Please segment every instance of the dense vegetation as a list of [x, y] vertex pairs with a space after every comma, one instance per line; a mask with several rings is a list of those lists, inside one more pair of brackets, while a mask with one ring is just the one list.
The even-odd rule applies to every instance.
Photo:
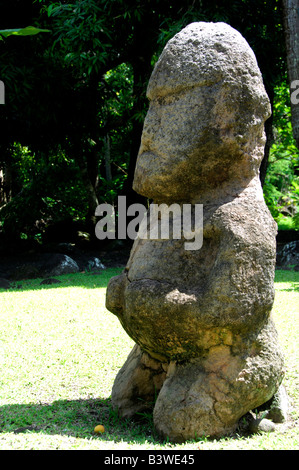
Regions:
[[47, 0], [14, 0], [1, 3], [0, 29], [17, 28], [33, 25], [51, 31], [31, 36], [9, 36], [0, 41], [0, 78], [5, 84], [5, 105], [0, 106], [0, 229], [2, 242], [26, 240], [38, 243], [45, 241], [52, 228], [63, 223], [94, 235], [94, 208], [101, 202], [115, 203], [117, 194], [125, 194], [129, 199], [128, 203], [137, 201], [138, 195], [131, 190], [133, 174], [147, 103], [145, 95], [146, 87], [153, 66], [166, 42], [183, 27], [193, 21], [225, 21], [240, 31], [255, 51], [273, 108], [273, 116], [266, 124], [268, 142], [261, 170], [261, 176], [266, 201], [280, 228], [299, 228], [297, 207], [299, 196], [298, 163], [298, 150], [292, 135], [290, 97], [286, 75], [287, 68], [281, 2], [277, 0], [243, 0], [166, 2], [161, 0], [79, 0], [55, 2]]
[[286, 81], [283, 81], [275, 87], [275, 91], [273, 107], [273, 142], [270, 151], [267, 172], [264, 185], [264, 194], [266, 202], [274, 218], [278, 223], [279, 229], [299, 229], [299, 214], [298, 210], [299, 196], [299, 153], [292, 134], [291, 117], [289, 90]]

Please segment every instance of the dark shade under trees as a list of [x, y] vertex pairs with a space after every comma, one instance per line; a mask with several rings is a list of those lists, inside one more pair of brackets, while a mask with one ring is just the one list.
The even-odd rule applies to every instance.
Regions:
[[[5, 83], [6, 101], [4, 106], [0, 106], [0, 215], [2, 238], [19, 240], [24, 238], [42, 241], [49, 226], [64, 220], [79, 222], [81, 228], [94, 236], [95, 208], [99, 202], [115, 202], [117, 194], [126, 194], [129, 204], [138, 201], [139, 197], [131, 188], [144, 117], [147, 109], [146, 88], [152, 68], [166, 42], [177, 32], [192, 21], [223, 21], [240, 31], [254, 50], [262, 72], [267, 92], [273, 105], [277, 86], [284, 82], [287, 68], [282, 4], [279, 0], [203, 1], [168, 2], [160, 0], [80, 0], [56, 3], [49, 1], [12, 0], [0, 2], [0, 29], [19, 28], [31, 25], [52, 31], [30, 37], [8, 37], [0, 43], [0, 79]], [[269, 167], [268, 160], [275, 137], [272, 118], [266, 123], [267, 143], [264, 160], [261, 167], [261, 179], [264, 184]], [[296, 170], [293, 153], [288, 159], [293, 177]]]

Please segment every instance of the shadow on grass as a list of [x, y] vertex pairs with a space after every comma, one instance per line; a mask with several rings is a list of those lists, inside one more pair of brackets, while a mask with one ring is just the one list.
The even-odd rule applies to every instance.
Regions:
[[[50, 435], [60, 435], [84, 439], [97, 438], [115, 442], [124, 441], [130, 443], [142, 444], [146, 442], [159, 443], [159, 439], [155, 432], [152, 423], [152, 413], [145, 414], [138, 419], [131, 420], [127, 419], [120, 419], [112, 408], [111, 402], [111, 398], [105, 399], [100, 398], [98, 399], [58, 400], [50, 404], [9, 404], [0, 407], [0, 423], [1, 433], [12, 433], [16, 434], [25, 433], [40, 433]], [[106, 431], [102, 434], [98, 434], [94, 432], [94, 428], [99, 424], [104, 425]]]
[[281, 291], [288, 292], [298, 292], [299, 290], [299, 282], [295, 282], [291, 287], [286, 288], [282, 288], [278, 289]]
[[285, 270], [277, 269], [275, 273], [275, 283], [286, 283], [285, 287], [280, 285], [279, 288], [280, 291], [288, 291], [290, 292], [295, 291], [299, 291], [299, 271], [291, 270]]
[[40, 278], [12, 281], [9, 288], [5, 289], [0, 288], [0, 292], [12, 292], [45, 289], [51, 289], [77, 287], [90, 289], [101, 288], [106, 288], [110, 278], [119, 274], [123, 271], [124, 268], [118, 267], [116, 268], [107, 268], [97, 273], [89, 272], [83, 272], [71, 274], [66, 274], [58, 276], [53, 276], [50, 278]]
[[[77, 287], [90, 289], [101, 288], [106, 288], [109, 281], [112, 277], [118, 275], [123, 271], [124, 267], [110, 267], [112, 268], [107, 268], [97, 273], [89, 272], [83, 272], [50, 277], [53, 281], [48, 282], [48, 279], [41, 278], [29, 279], [17, 281], [11, 281], [11, 285], [9, 289], [0, 289], [0, 293], [10, 291], [10, 292], [46, 289], [51, 289]], [[278, 290], [291, 291], [299, 291], [299, 271], [277, 269], [275, 275], [275, 283], [287, 283], [287, 287], [280, 286]]]

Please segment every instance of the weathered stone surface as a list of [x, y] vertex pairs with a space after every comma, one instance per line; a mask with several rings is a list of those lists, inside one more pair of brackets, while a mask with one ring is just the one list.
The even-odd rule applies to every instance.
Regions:
[[[17, 253], [13, 256], [0, 256], [0, 277], [10, 280], [20, 280], [32, 278], [56, 276], [62, 274], [74, 273], [80, 271], [86, 271], [92, 273], [98, 273], [105, 269], [105, 266], [98, 257], [96, 252], [83, 251], [68, 243], [61, 243], [59, 244], [47, 245], [45, 252], [25, 253]], [[120, 256], [120, 263], [116, 262], [115, 265], [124, 265], [124, 256], [128, 259], [128, 255]], [[109, 258], [113, 259], [115, 255], [109, 252]], [[108, 265], [111, 264], [108, 258]]]
[[259, 412], [263, 412], [263, 416], [271, 420], [275, 423], [281, 423], [286, 422], [288, 418], [289, 402], [286, 390], [284, 385], [280, 385], [279, 389], [277, 391], [270, 400], [257, 409]]
[[164, 382], [168, 365], [155, 360], [141, 350], [139, 346], [135, 345], [123, 367], [120, 370], [115, 380], [112, 390], [112, 403], [118, 410], [120, 417], [129, 418], [142, 411], [153, 408], [156, 395], [160, 390]]
[[299, 240], [295, 241], [293, 241], [288, 243], [283, 246], [281, 250], [277, 253], [277, 265], [280, 267], [286, 267], [291, 265], [295, 265], [295, 266], [299, 264]]
[[28, 260], [24, 260], [14, 263], [9, 274], [11, 279], [18, 280], [26, 279], [30, 278], [58, 276], [62, 274], [67, 274], [77, 272], [79, 271], [79, 266], [74, 260], [67, 255], [59, 253], [41, 253]]
[[263, 418], [264, 419], [253, 419], [250, 423], [249, 427], [249, 431], [252, 433], [267, 433], [275, 431], [276, 426], [275, 425], [271, 420]]
[[202, 436], [211, 436], [220, 437], [234, 430], [240, 418], [250, 410], [254, 409], [271, 398], [279, 386], [281, 380], [282, 358], [278, 349], [272, 351], [272, 341], [277, 341], [274, 325], [270, 323], [256, 337], [250, 347], [237, 352], [234, 346], [220, 345], [210, 347], [206, 355], [192, 359], [182, 364], [173, 362], [168, 371], [167, 377], [159, 394], [154, 411], [154, 421], [157, 429], [162, 436], [176, 442], [183, 442], [184, 440]]
[[150, 80], [147, 93], [150, 100], [150, 106], [144, 124], [141, 144], [136, 167], [133, 188], [139, 193], [157, 201], [215, 202], [224, 196], [227, 188], [229, 194], [240, 192], [257, 173], [257, 168], [263, 157], [265, 140], [264, 131], [264, 122], [270, 115], [270, 106], [254, 54], [243, 37], [235, 30], [223, 23], [192, 23], [168, 42], [157, 63]]
[[[132, 338], [146, 351], [154, 357], [183, 360], [191, 356], [195, 357], [208, 347], [223, 342], [230, 345], [236, 342], [240, 336], [263, 324], [272, 307], [274, 295], [273, 282], [275, 258], [275, 227], [265, 207], [258, 210], [258, 205], [254, 198], [247, 198], [248, 206], [246, 207], [245, 198], [241, 197], [236, 201], [228, 202], [224, 205], [209, 207], [204, 205], [204, 222], [203, 245], [200, 251], [184, 251], [183, 240], [137, 240], [126, 270], [117, 281], [112, 281], [115, 288], [108, 290], [107, 307], [119, 315], [120, 320]], [[269, 221], [267, 234], [264, 231], [264, 222]], [[114, 307], [113, 298], [117, 299], [118, 305]]]
[[63, 254], [53, 254], [45, 257], [40, 269], [40, 274], [48, 277], [57, 276], [64, 274], [79, 272], [79, 267], [77, 263], [71, 258], [67, 255]]
[[276, 250], [276, 226], [265, 204], [259, 179], [259, 168], [265, 145], [264, 124], [270, 113], [269, 102], [253, 52], [239, 33], [224, 23], [193, 23], [179, 33], [168, 43], [155, 67], [148, 86], [149, 110], [145, 121], [135, 173], [134, 189], [158, 203], [178, 203], [203, 204], [203, 244], [201, 250], [185, 250], [184, 239], [136, 239], [126, 268], [121, 275], [112, 279], [108, 285], [106, 301], [107, 308], [118, 316], [123, 327], [138, 345], [113, 385], [113, 403], [123, 416], [131, 416], [137, 406], [141, 377], [146, 390], [153, 390], [153, 374], [140, 372], [142, 352], [153, 360], [156, 368], [167, 372], [154, 408], [154, 424], [161, 435], [177, 442], [203, 435], [220, 436], [233, 430], [241, 416], [268, 401], [278, 389], [283, 376], [283, 360], [271, 314], [274, 297], [274, 277]]
[[88, 271], [99, 272], [106, 268], [105, 267], [103, 263], [102, 264], [98, 257], [92, 257], [87, 263], [86, 270]]
[[282, 384], [274, 395], [272, 401], [269, 411], [267, 415], [267, 418], [272, 420], [275, 423], [282, 423], [288, 420], [289, 401], [285, 387]]

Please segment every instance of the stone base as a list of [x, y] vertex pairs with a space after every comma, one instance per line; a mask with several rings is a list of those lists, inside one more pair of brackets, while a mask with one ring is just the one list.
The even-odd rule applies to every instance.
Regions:
[[125, 418], [131, 418], [136, 414], [146, 410], [153, 409], [157, 395], [158, 395], [166, 378], [166, 373], [168, 368], [168, 364], [160, 362], [152, 358], [146, 353], [143, 352], [138, 345], [135, 345], [128, 357], [125, 363], [117, 375], [112, 390], [112, 406], [117, 409], [120, 417]]
[[176, 361], [164, 363], [152, 358], [137, 345], [135, 345], [126, 362], [117, 375], [112, 391], [112, 405], [118, 410], [120, 417], [129, 418], [143, 411], [153, 409], [154, 426], [161, 437], [178, 443], [203, 437], [221, 437], [234, 431], [241, 417], [269, 401], [279, 389], [283, 374], [283, 360], [279, 350], [274, 343], [269, 341], [269, 335], [273, 335], [271, 322], [263, 330], [255, 340], [254, 345], [238, 354], [228, 345], [219, 345], [211, 347], [204, 356], [180, 363]]

